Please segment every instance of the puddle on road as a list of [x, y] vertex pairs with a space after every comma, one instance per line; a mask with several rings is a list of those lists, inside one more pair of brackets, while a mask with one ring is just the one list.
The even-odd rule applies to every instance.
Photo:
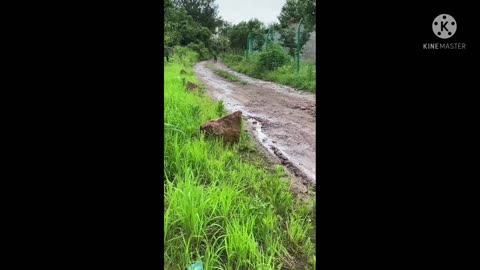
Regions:
[[301, 163], [290, 155], [286, 154], [286, 152], [281, 150], [282, 146], [278, 145], [271, 140], [266, 133], [262, 132], [262, 123], [258, 120], [259, 116], [251, 117], [247, 117], [246, 124], [248, 129], [252, 131], [253, 135], [257, 142], [269, 152], [272, 156], [276, 156], [285, 167], [292, 169], [291, 167], [294, 167], [294, 170], [299, 170], [296, 172], [294, 172], [295, 176], [301, 176], [298, 171], [299, 171], [311, 182], [315, 185], [315, 175], [306, 170], [304, 166], [300, 165]]
[[260, 122], [254, 118], [248, 118], [247, 121], [253, 131], [255, 131], [255, 135], [257, 139], [260, 143], [264, 144], [265, 148], [269, 148], [267, 147], [266, 147], [268, 143], [272, 143], [271, 141], [266, 134], [262, 132], [262, 126], [261, 122]]

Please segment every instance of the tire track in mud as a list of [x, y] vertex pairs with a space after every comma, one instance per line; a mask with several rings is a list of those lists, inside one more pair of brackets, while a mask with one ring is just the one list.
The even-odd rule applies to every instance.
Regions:
[[[222, 64], [209, 61], [203, 61], [194, 66], [195, 75], [206, 87], [206, 93], [216, 100], [223, 100], [226, 109], [230, 112], [238, 110], [242, 111], [248, 129], [257, 141], [261, 145], [284, 166], [288, 168], [292, 176], [294, 190], [303, 193], [307, 191], [306, 187], [311, 186], [315, 189], [316, 184], [315, 169], [315, 157], [316, 144], [315, 139], [316, 107], [315, 94], [298, 91], [290, 87], [249, 77], [243, 74], [230, 70]], [[214, 73], [207, 65], [230, 72], [246, 83], [246, 85], [230, 82]]]

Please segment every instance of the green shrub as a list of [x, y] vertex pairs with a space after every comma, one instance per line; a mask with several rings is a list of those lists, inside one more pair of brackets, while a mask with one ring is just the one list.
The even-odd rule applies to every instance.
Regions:
[[261, 70], [272, 71], [286, 64], [290, 61], [290, 58], [281, 46], [277, 44], [274, 44], [267, 49], [261, 52], [258, 56], [258, 63], [257, 61], [258, 69]]
[[185, 66], [187, 66], [191, 65], [196, 62], [197, 62], [199, 56], [198, 53], [191, 49], [186, 47], [176, 46], [174, 49], [173, 55], [172, 57], [173, 61], [177, 61]]
[[233, 53], [226, 54], [223, 61], [228, 67], [238, 72], [245, 74], [249, 76], [282, 84], [291, 86], [298, 89], [316, 92], [316, 88], [315, 77], [316, 79], [315, 63], [301, 61], [299, 74], [296, 70], [296, 63], [295, 59], [287, 55], [283, 48], [277, 44], [273, 44], [267, 51], [259, 52], [260, 53], [255, 52], [245, 59], [245, 56]]
[[229, 65], [236, 65], [240, 63], [244, 58], [243, 56], [239, 55], [232, 54], [228, 54], [223, 57], [224, 64], [225, 63]]
[[204, 47], [205, 48], [201, 48], [200, 53], [202, 61], [203, 60], [207, 60], [212, 58], [213, 57], [209, 50], [208, 49]]
[[211, 56], [209, 50], [206, 48], [205, 47], [203, 43], [191, 43], [186, 46], [197, 53], [198, 53], [198, 59], [202, 61], [203, 60], [208, 60]]
[[315, 79], [314, 72], [313, 67], [314, 69], [313, 65], [308, 65], [307, 70], [307, 80], [310, 81], [314, 80]]

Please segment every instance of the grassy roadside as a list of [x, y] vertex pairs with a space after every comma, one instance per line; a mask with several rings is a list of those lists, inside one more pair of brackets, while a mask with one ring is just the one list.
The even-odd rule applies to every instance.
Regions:
[[164, 110], [164, 173], [165, 177], [164, 188], [164, 269], [184, 269], [195, 261], [202, 261], [205, 269], [304, 269], [312, 269], [315, 254], [313, 241], [309, 236], [311, 230], [313, 209], [294, 200], [289, 190], [289, 183], [282, 168], [270, 170], [261, 163], [253, 162], [255, 155], [247, 134], [242, 132], [241, 144], [226, 148], [219, 142], [205, 139], [200, 133], [199, 126], [209, 120], [220, 116], [224, 111], [221, 103], [216, 103], [207, 97], [195, 94], [186, 93], [183, 89], [180, 71], [183, 67], [187, 72], [187, 80], [196, 81], [192, 74], [193, 57], [189, 51], [184, 59], [176, 59], [165, 65]]
[[305, 63], [301, 63], [299, 73], [296, 72], [296, 64], [294, 61], [290, 61], [285, 65], [278, 68], [272, 71], [264, 71], [258, 63], [258, 56], [254, 54], [247, 59], [243, 56], [230, 54], [226, 54], [222, 60], [229, 67], [236, 71], [258, 79], [266, 80], [293, 87], [297, 89], [312, 92], [316, 92], [316, 68], [315, 64]]
[[214, 73], [219, 76], [224, 78], [232, 82], [237, 82], [243, 85], [246, 85], [247, 83], [231, 73], [230, 72], [218, 69], [213, 69]]

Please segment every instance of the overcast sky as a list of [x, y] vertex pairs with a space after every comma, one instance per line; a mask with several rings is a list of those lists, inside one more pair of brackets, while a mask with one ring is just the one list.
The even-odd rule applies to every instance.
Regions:
[[278, 22], [277, 16], [279, 16], [282, 7], [286, 2], [286, 0], [215, 0], [219, 7], [219, 15], [225, 20], [231, 23], [236, 24], [242, 21], [247, 21], [254, 18], [258, 19], [267, 25], [274, 22]]

